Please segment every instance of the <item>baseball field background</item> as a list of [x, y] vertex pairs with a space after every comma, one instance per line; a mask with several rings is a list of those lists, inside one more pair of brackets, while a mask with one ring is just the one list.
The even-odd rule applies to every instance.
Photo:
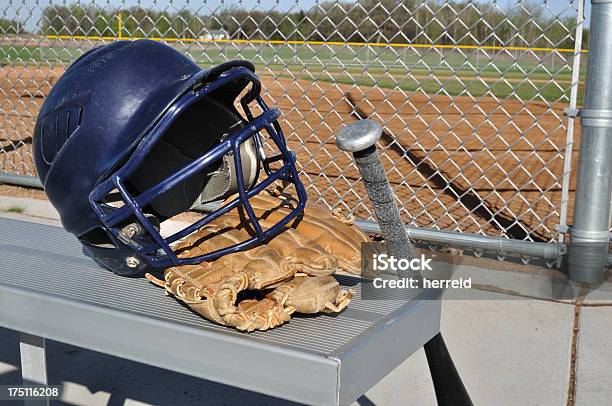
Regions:
[[577, 149], [581, 129], [563, 111], [582, 104], [588, 25], [583, 19], [584, 2], [580, 0], [529, 2], [514, 0], [499, 2], [382, 1], [277, 3], [248, 1], [220, 2], [205, 1], [199, 10], [172, 0], [152, 4], [136, 1], [92, 3], [86, 6], [52, 2], [0, 5], [0, 174], [17, 175], [16, 180], [35, 175], [31, 152], [32, 130], [43, 99], [68, 65], [86, 50], [119, 39], [149, 38], [167, 42], [206, 68], [235, 58], [253, 61], [264, 84], [267, 101], [283, 111], [282, 123], [290, 147], [296, 152], [303, 178], [313, 200], [364, 219], [372, 218], [358, 174], [349, 156], [335, 148], [334, 137], [340, 127], [359, 118], [370, 117], [383, 124], [382, 158], [400, 204], [404, 220], [416, 226], [532, 241], [554, 241], [564, 238], [558, 231], [571, 221]]

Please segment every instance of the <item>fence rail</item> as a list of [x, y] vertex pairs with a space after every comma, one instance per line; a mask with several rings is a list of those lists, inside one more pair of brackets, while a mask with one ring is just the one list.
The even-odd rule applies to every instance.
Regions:
[[[333, 136], [341, 125], [362, 117], [372, 117], [386, 127], [380, 144], [383, 162], [396, 192], [405, 221], [424, 230], [423, 239], [446, 232], [460, 232], [479, 241], [523, 241], [525, 247], [564, 242], [564, 234], [572, 218], [576, 179], [572, 164], [577, 158], [580, 130], [573, 117], [565, 117], [565, 108], [576, 109], [583, 101], [584, 68], [588, 53], [582, 46], [589, 34], [584, 23], [584, 0], [528, 2], [521, 0], [485, 3], [474, 1], [403, 1], [399, 0], [336, 2], [312, 1], [306, 9], [297, 2], [263, 9], [259, 2], [237, 1], [226, 7], [224, 2], [203, 1], [199, 10], [171, 0], [148, 10], [140, 0], [105, 4], [80, 2], [72, 5], [52, 0], [45, 9], [10, 2], [0, 8], [0, 172], [3, 180], [21, 182], [34, 174], [30, 145], [34, 120], [45, 95], [70, 62], [91, 47], [113, 40], [146, 37], [167, 42], [205, 67], [240, 57], [255, 63], [270, 103], [280, 107], [289, 145], [296, 151], [302, 175], [312, 198], [331, 208], [341, 208], [364, 220], [372, 219], [357, 172], [349, 156], [335, 148]], [[538, 256], [529, 250], [516, 249], [515, 253]]]

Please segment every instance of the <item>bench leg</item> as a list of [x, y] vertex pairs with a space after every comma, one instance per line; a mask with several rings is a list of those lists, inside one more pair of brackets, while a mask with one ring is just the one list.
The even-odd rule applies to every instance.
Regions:
[[[45, 338], [24, 333], [21, 333], [20, 340], [21, 369], [22, 373], [23, 385], [48, 385], [45, 350]], [[36, 405], [48, 405], [49, 401], [45, 399], [43, 400], [27, 400], [24, 402], [25, 406]]]

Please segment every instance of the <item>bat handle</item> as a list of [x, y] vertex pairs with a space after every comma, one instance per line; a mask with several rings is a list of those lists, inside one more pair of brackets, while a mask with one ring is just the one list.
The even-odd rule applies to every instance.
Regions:
[[[364, 119], [347, 125], [341, 130], [336, 138], [336, 144], [342, 150], [352, 153], [364, 183], [382, 234], [386, 241], [388, 254], [397, 258], [412, 259], [414, 255], [414, 250], [401, 218], [399, 209], [394, 199], [394, 194], [388, 180], [375, 145], [382, 135], [382, 127], [374, 121], [369, 119]], [[410, 277], [418, 278], [421, 276], [415, 271], [403, 272], [398, 276], [405, 278]]]

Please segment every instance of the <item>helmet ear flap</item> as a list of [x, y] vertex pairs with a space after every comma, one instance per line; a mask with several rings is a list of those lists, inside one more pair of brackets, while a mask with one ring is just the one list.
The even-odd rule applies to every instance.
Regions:
[[83, 251], [85, 255], [93, 259], [96, 263], [105, 268], [109, 269], [116, 274], [122, 276], [141, 276], [145, 270], [154, 271], [146, 262], [143, 258], [140, 258], [134, 254], [134, 252], [125, 245], [117, 244], [117, 247], [112, 249], [83, 243]]
[[93, 246], [104, 249], [115, 249], [118, 247], [114, 243], [109, 235], [105, 229], [99, 226], [96, 226], [78, 237], [79, 241], [85, 245], [89, 246]]
[[[114, 241], [113, 237], [109, 234], [107, 230], [100, 226], [96, 226], [78, 237], [79, 241], [85, 245], [90, 246], [94, 246], [101, 249], [117, 249], [117, 245]], [[120, 231], [119, 237], [126, 242], [133, 239], [151, 239], [147, 235], [146, 231], [140, 223], [132, 218], [131, 220], [126, 220]], [[160, 221], [155, 215], [147, 213], [146, 212], [145, 217], [159, 233], [160, 230]]]

